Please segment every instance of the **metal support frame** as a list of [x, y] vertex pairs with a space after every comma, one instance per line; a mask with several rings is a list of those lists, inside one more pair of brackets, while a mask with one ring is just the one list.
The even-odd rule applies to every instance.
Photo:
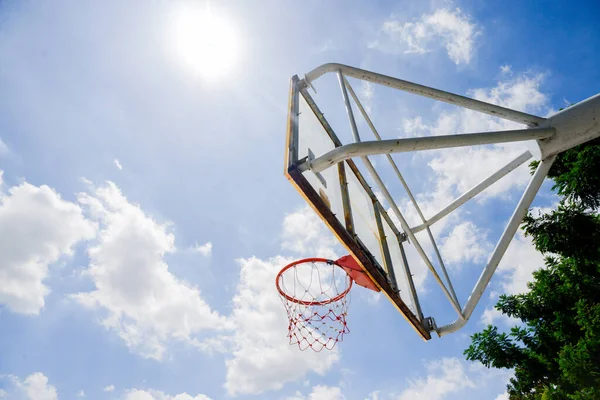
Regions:
[[371, 155], [439, 149], [522, 141], [552, 138], [555, 133], [555, 129], [551, 127], [545, 128], [533, 128], [517, 130], [436, 136], [372, 141], [348, 144], [334, 149], [317, 158], [309, 160], [299, 166], [300, 170], [309, 170], [318, 173], [344, 160], [356, 157], [365, 157]]
[[385, 271], [387, 275], [393, 290], [398, 291], [398, 287], [392, 262], [388, 244], [383, 225], [380, 211], [378, 206], [378, 202], [373, 202], [373, 210], [377, 226], [378, 233], [381, 245], [381, 250], [383, 255]]
[[411, 300], [415, 307], [415, 313], [419, 320], [423, 321], [423, 317], [419, 300], [417, 295], [409, 265], [406, 259], [406, 255], [404, 250], [403, 243], [406, 239], [406, 235], [397, 228], [381, 203], [377, 202], [378, 211], [380, 215], [390, 227], [396, 238], [389, 240], [397, 240], [400, 249], [402, 260], [402, 267], [406, 280], [408, 283]]
[[397, 239], [399, 244], [402, 260], [402, 261], [406, 275], [407, 281], [409, 285], [409, 289], [411, 297], [414, 305], [415, 303], [416, 314], [419, 320], [423, 322], [424, 318], [418, 297], [416, 293], [416, 288], [415, 288], [410, 269], [402, 241], [400, 235], [397, 235]]
[[[410, 199], [418, 214], [424, 225], [426, 220], [413, 194], [401, 173], [398, 167], [390, 154], [386, 154], [387, 159]], [[343, 79], [344, 85], [350, 93], [354, 101], [375, 137], [380, 142], [382, 139], [365, 109], [352, 87], [345, 77]], [[429, 228], [427, 226], [428, 235], [433, 246], [439, 263], [450, 293], [458, 306], [460, 307], [460, 303], [448, 274], [437, 245]], [[403, 248], [402, 250], [404, 258], [405, 257]], [[414, 284], [411, 283], [414, 290]]]
[[[459, 303], [450, 292], [438, 274], [435, 268], [422, 247], [410, 229], [408, 224], [374, 167], [366, 155], [360, 157], [372, 178], [376, 183], [379, 189], [383, 194], [395, 215], [399, 220], [403, 230], [405, 231], [425, 263], [442, 289], [444, 293], [458, 314], [462, 315]], [[342, 93], [354, 139], [359, 142], [360, 138], [344, 82], [344, 78], [340, 70], [338, 76], [340, 83]], [[367, 144], [364, 142], [354, 144], [356, 145]], [[299, 170], [303, 171], [300, 165]], [[336, 149], [345, 147], [341, 146]]]
[[416, 233], [426, 229], [462, 205], [475, 196], [483, 191], [513, 170], [521, 165], [532, 157], [530, 151], [526, 151], [520, 155], [502, 168], [457, 198], [432, 217], [426, 221], [424, 220], [422, 225], [412, 228], [413, 233]]
[[310, 86], [318, 78], [326, 73], [339, 72], [346, 76], [369, 82], [386, 86], [451, 104], [488, 114], [492, 116], [501, 118], [524, 124], [528, 126], [537, 126], [543, 123], [546, 119], [533, 115], [510, 109], [463, 96], [406, 81], [400, 79], [369, 71], [337, 63], [328, 63], [316, 68], [305, 75], [304, 82]]
[[[303, 99], [314, 114], [334, 146], [342, 146], [341, 142], [308, 92], [306, 86], [294, 76], [291, 83], [286, 143], [285, 175], [314, 210], [339, 240], [391, 302], [413, 327], [424, 340], [431, 340], [431, 332], [413, 310], [406, 303], [397, 291], [392, 288], [389, 277], [385, 272], [377, 259], [369, 252], [368, 248], [353, 231], [352, 227], [347, 225], [348, 220], [344, 216], [343, 222], [331, 210], [331, 206], [321, 193], [316, 190], [302, 172], [298, 170], [298, 166], [306, 157], [299, 158], [298, 152], [299, 134], [299, 104]], [[350, 173], [357, 179], [358, 183], [374, 203], [378, 203], [381, 216], [391, 228], [397, 238], [404, 235], [396, 227], [386, 211], [382, 209], [373, 191], [352, 159], [338, 165], [345, 176]], [[340, 177], [340, 184], [342, 191], [342, 196], [345, 191], [344, 180]], [[351, 219], [353, 210], [349, 207], [344, 209], [344, 213], [348, 212]], [[410, 282], [412, 278], [409, 270], [405, 268], [405, 272]], [[416, 308], [420, 307], [417, 299], [414, 303]], [[412, 290], [411, 296], [415, 294]]]
[[[404, 239], [410, 241], [458, 315], [454, 322], [438, 328], [433, 317], [424, 318], [412, 280], [408, 279], [412, 298], [417, 310], [416, 316], [423, 326], [417, 329], [434, 330], [441, 336], [454, 332], [464, 326], [472, 314], [551, 167], [557, 153], [600, 136], [600, 95], [594, 96], [548, 119], [376, 73], [340, 64], [325, 64], [308, 73], [303, 81], [295, 82], [303, 88], [311, 86], [314, 81], [325, 73], [336, 73], [340, 86], [354, 142], [346, 145], [336, 144], [336, 148], [316, 158], [312, 157], [298, 161], [294, 168], [299, 173], [309, 170], [317, 174], [335, 164], [344, 165], [344, 161], [357, 157], [361, 158], [369, 174], [383, 195], [400, 224], [402, 233], [389, 221], [399, 243], [405, 272], [410, 276], [410, 271], [403, 246]], [[500, 179], [533, 157], [538, 156], [541, 161], [515, 209], [465, 305], [461, 308], [430, 227]], [[396, 164], [390, 154], [393, 153], [532, 140], [536, 140], [538, 146], [530, 151], [526, 151], [454, 200], [431, 218], [426, 219]], [[401, 90], [526, 125], [528, 129], [388, 140], [382, 139], [346, 77], [351, 77]], [[411, 228], [367, 156], [380, 154], [385, 155], [418, 213], [422, 224]], [[448, 287], [444, 283], [415, 235], [422, 230], [427, 230]], [[361, 141], [348, 92], [375, 136], [376, 141]], [[381, 215], [389, 219], [388, 213], [377, 214], [380, 204], [374, 204], [380, 235], [384, 235], [381, 223]]]
[[535, 197], [556, 157], [552, 156], [540, 163], [515, 209], [485, 268], [482, 272], [468, 300], [463, 309], [462, 317], [450, 324], [438, 328], [437, 333], [441, 336], [454, 332], [464, 326], [472, 314], [483, 293], [487, 287], [500, 261], [504, 255], [518, 228], [526, 214], [532, 202]]
[[351, 204], [349, 195], [348, 184], [344, 163], [340, 163], [338, 166], [338, 174], [340, 182], [340, 191], [342, 200], [342, 204], [344, 212], [344, 221], [347, 229], [351, 234], [355, 235], [355, 231]]

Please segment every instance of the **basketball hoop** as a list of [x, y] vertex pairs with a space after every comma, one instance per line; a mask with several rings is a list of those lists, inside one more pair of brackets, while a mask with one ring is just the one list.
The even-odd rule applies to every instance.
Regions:
[[364, 272], [352, 257], [348, 255], [334, 261], [322, 258], [308, 258], [299, 260], [285, 266], [278, 274], [276, 278], [276, 286], [286, 309], [289, 321], [288, 330], [288, 337], [291, 345], [296, 344], [302, 350], [311, 349], [318, 352], [325, 348], [331, 351], [337, 342], [341, 342], [345, 334], [349, 333], [346, 321], [347, 312], [350, 301], [349, 293], [354, 283], [378, 292], [380, 290]]

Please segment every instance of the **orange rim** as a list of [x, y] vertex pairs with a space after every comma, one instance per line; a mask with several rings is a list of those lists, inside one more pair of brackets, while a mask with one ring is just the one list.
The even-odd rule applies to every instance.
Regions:
[[[276, 276], [276, 286], [278, 291], [282, 297], [291, 302], [307, 306], [324, 305], [339, 301], [348, 294], [353, 284], [353, 280], [343, 267], [335, 262], [335, 261], [323, 258], [305, 258], [293, 262], [285, 266]], [[288, 270], [300, 264], [309, 263], [313, 262], [321, 262], [333, 265], [340, 268], [345, 272], [349, 282], [348, 287], [340, 294], [328, 300], [318, 301], [308, 301], [297, 299], [284, 292], [280, 286], [280, 282], [282, 279], [282, 274]]]

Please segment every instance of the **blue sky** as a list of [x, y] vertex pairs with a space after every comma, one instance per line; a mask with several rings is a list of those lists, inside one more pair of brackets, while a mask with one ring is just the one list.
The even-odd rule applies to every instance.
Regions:
[[[178, 11], [190, 1], [131, 1], [126, 2], [8, 1], [0, 2], [0, 394], [9, 399], [249, 399], [502, 399], [510, 371], [493, 371], [465, 362], [461, 352], [469, 345], [468, 336], [490, 321], [506, 328], [511, 323], [491, 310], [499, 293], [518, 293], [542, 259], [518, 233], [469, 324], [456, 334], [423, 342], [386, 300], [361, 289], [354, 290], [349, 319], [351, 333], [333, 353], [304, 353], [286, 344], [285, 312], [271, 284], [278, 269], [294, 258], [342, 252], [282, 174], [289, 78], [327, 62], [342, 62], [544, 116], [597, 93], [600, 80], [596, 50], [600, 45], [597, 24], [600, 9], [595, 2], [489, 2], [455, 2], [227, 1], [210, 3], [210, 11], [232, 26], [236, 49], [229, 69], [219, 76], [206, 77], [186, 63], [177, 50]], [[520, 168], [434, 230], [463, 303], [527, 181], [528, 168]], [[518, 153], [514, 146], [491, 146], [477, 149], [405, 155], [397, 158], [428, 216]], [[394, 137], [466, 132], [503, 128], [500, 122], [436, 103], [352, 81], [384, 137]], [[318, 81], [316, 99], [342, 138], [351, 138], [333, 76]], [[455, 319], [432, 281], [414, 258], [416, 277], [424, 310], [442, 325]], [[556, 203], [547, 182], [533, 204], [543, 209]], [[395, 182], [392, 191], [404, 208], [406, 201]]]

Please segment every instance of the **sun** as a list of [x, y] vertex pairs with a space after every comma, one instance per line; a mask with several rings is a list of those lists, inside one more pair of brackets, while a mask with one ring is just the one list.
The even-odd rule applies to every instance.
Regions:
[[195, 7], [182, 7], [177, 13], [174, 22], [174, 37], [176, 50], [183, 62], [202, 78], [212, 80], [225, 75], [233, 68], [238, 55], [238, 46], [236, 33], [231, 23], [224, 18], [214, 13], [209, 8]]

